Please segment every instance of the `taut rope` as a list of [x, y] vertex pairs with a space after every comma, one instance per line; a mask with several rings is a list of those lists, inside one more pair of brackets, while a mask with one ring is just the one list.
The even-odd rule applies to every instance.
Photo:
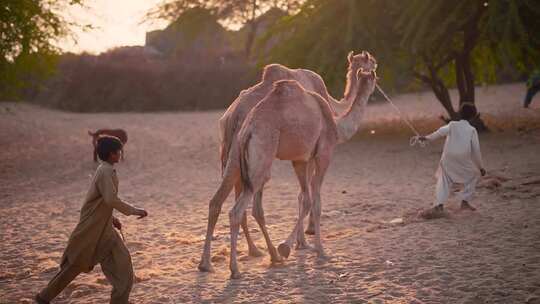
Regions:
[[423, 147], [427, 144], [424, 142], [419, 140], [419, 139], [421, 135], [409, 120], [402, 112], [392, 101], [379, 86], [380, 85], [376, 84], [376, 87], [383, 96], [397, 112], [399, 116], [413, 132], [416, 136], [411, 137], [409, 142], [412, 147], [418, 143], [419, 145]]

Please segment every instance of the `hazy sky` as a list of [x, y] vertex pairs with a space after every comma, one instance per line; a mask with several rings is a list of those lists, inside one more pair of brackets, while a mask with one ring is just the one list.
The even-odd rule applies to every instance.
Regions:
[[67, 40], [59, 42], [61, 48], [66, 51], [77, 52], [87, 51], [93, 53], [99, 53], [113, 47], [125, 45], [143, 45], [145, 38], [145, 32], [158, 28], [163, 28], [166, 23], [156, 24], [140, 23], [145, 13], [151, 8], [155, 7], [161, 0], [87, 0], [85, 3], [88, 8], [73, 7], [66, 13], [67, 17], [80, 23], [93, 25], [96, 29], [86, 32], [76, 31], [76, 37], [77, 43]]

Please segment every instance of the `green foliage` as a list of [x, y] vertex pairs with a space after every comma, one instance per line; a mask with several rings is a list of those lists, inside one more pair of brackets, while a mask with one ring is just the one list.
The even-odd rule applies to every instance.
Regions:
[[68, 5], [81, 5], [83, 0], [66, 0], [62, 1], [46, 0], [4, 0], [0, 4], [0, 99], [17, 98], [22, 89], [28, 88], [32, 80], [40, 79], [52, 73], [55, 61], [55, 54], [59, 51], [53, 44], [55, 40], [68, 34], [70, 24], [58, 13]]
[[[397, 24], [397, 28], [402, 28], [401, 45], [413, 55], [412, 59], [422, 61], [421, 55], [430, 56], [435, 61], [466, 51], [467, 31], [470, 27], [478, 32], [476, 37], [469, 45], [472, 56], [473, 68], [481, 82], [492, 82], [496, 80], [496, 72], [500, 66], [510, 64], [524, 72], [528, 67], [539, 63], [539, 53], [540, 39], [538, 34], [539, 26], [540, 6], [537, 1], [528, 0], [520, 1], [504, 0], [448, 1], [412, 0], [405, 6]], [[454, 73], [444, 73], [446, 82], [453, 84], [455, 77]], [[472, 23], [477, 19], [476, 29]], [[417, 64], [418, 70], [423, 70]]]
[[11, 62], [3, 63], [0, 75], [0, 100], [19, 99], [23, 91], [34, 90], [38, 89], [42, 80], [47, 78], [55, 73], [55, 67], [58, 60], [58, 55], [51, 53], [34, 53], [26, 54], [24, 53], [19, 55]]
[[305, 0], [165, 0], [145, 15], [147, 20], [161, 19], [168, 20], [176, 20], [186, 11], [195, 8], [200, 8], [208, 10], [224, 23], [228, 25], [244, 25], [250, 22], [271, 8], [278, 8], [288, 12], [295, 12]]
[[254, 39], [257, 34], [258, 26], [260, 21], [259, 17], [265, 13], [272, 9], [278, 9], [288, 13], [295, 12], [298, 8], [305, 0], [167, 0], [146, 14], [146, 20], [162, 19], [169, 20], [177, 20], [187, 11], [195, 9], [203, 9], [210, 12], [223, 24], [228, 27], [241, 27], [247, 30], [245, 39], [243, 39], [245, 54], [249, 59]]
[[[412, 0], [408, 1], [394, 0], [310, 0], [303, 6], [298, 14], [281, 20], [257, 45], [260, 50], [272, 43], [269, 60], [263, 51], [259, 63], [280, 62], [293, 67], [306, 67], [321, 73], [334, 94], [341, 90], [346, 66], [345, 56], [349, 50], [367, 50], [373, 53], [378, 61], [382, 85], [386, 88], [404, 90], [418, 84], [415, 78], [432, 87], [440, 100], [450, 103], [446, 87], [455, 85], [460, 78], [460, 93], [466, 94], [459, 99], [474, 101], [474, 86], [471, 94], [471, 82], [495, 82], [502, 68], [510, 66], [515, 70], [525, 71], [540, 63], [540, 2], [532, 0], [459, 0], [455, 1], [437, 0]], [[276, 36], [283, 40], [275, 44]], [[451, 103], [447, 110], [451, 111]]]
[[302, 67], [311, 69], [322, 75], [331, 91], [335, 94], [341, 93], [343, 89], [347, 64], [346, 55], [352, 50], [356, 52], [367, 50], [376, 55], [379, 65], [379, 76], [387, 88], [394, 88], [405, 85], [406, 79], [412, 77], [408, 72], [407, 54], [401, 51], [399, 44], [400, 39], [393, 27], [393, 22], [399, 13], [400, 2], [389, 0], [369, 1], [347, 0], [334, 1], [328, 0], [311, 0], [306, 3], [298, 14], [281, 20], [270, 32], [257, 43], [258, 49], [264, 49], [276, 36], [283, 37], [280, 41], [272, 46], [269, 59], [264, 52], [259, 63], [279, 62], [292, 67]]

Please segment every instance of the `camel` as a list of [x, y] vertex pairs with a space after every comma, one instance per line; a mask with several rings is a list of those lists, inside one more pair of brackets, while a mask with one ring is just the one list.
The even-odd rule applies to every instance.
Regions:
[[[252, 109], [238, 134], [238, 140], [233, 143], [221, 185], [211, 201], [208, 226], [204, 250], [199, 269], [205, 271], [211, 270], [210, 255], [210, 241], [221, 207], [222, 202], [235, 185], [239, 175], [242, 183], [242, 189], [233, 208], [229, 211], [231, 238], [230, 264], [231, 278], [235, 279], [241, 277], [237, 266], [236, 251], [239, 227], [248, 205], [270, 179], [270, 170], [274, 158], [292, 161], [301, 189], [299, 196], [299, 217], [293, 230], [285, 242], [279, 245], [278, 250], [273, 246], [266, 228], [262, 204], [254, 204], [252, 214], [258, 223], [264, 236], [273, 263], [282, 261], [282, 257], [288, 257], [292, 245], [302, 234], [303, 220], [312, 207], [314, 216], [315, 249], [320, 257], [325, 256], [321, 241], [320, 230], [320, 218], [321, 212], [320, 189], [335, 146], [350, 139], [357, 131], [369, 98], [375, 87], [376, 76], [374, 70], [370, 73], [359, 70], [350, 89], [355, 98], [343, 115], [335, 117], [327, 101], [318, 94], [304, 89], [301, 84], [294, 80], [282, 80], [275, 83], [271, 92]], [[234, 159], [239, 159], [240, 169], [232, 165]], [[305, 239], [300, 239], [301, 246], [306, 247]]]
[[110, 136], [117, 137], [121, 142], [123, 146], [122, 147], [122, 151], [121, 158], [123, 161], [124, 157], [124, 149], [125, 145], [127, 142], [128, 138], [127, 133], [125, 130], [121, 129], [99, 129], [94, 132], [88, 130], [88, 134], [92, 137], [93, 152], [93, 156], [94, 162], [97, 162], [97, 140], [98, 140], [100, 136]]
[[[263, 71], [262, 81], [256, 85], [248, 89], [242, 91], [237, 98], [229, 107], [219, 121], [220, 129], [220, 152], [223, 172], [227, 163], [229, 151], [232, 143], [235, 141], [237, 133], [240, 129], [246, 117], [253, 107], [270, 92], [275, 81], [287, 79], [296, 80], [306, 89], [320, 94], [326, 101], [329, 105], [334, 115], [337, 115], [337, 108], [351, 103], [354, 97], [351, 93], [351, 78], [360, 68], [371, 70], [376, 68], [376, 64], [370, 54], [365, 51], [356, 55], [352, 51], [347, 55], [348, 65], [347, 82], [343, 98], [339, 101], [333, 98], [328, 92], [325, 83], [321, 76], [311, 70], [303, 69], [291, 69], [279, 64], [271, 64], [266, 66]], [[261, 256], [262, 254], [253, 242], [250, 236], [247, 224], [247, 218], [245, 215], [241, 223], [248, 245], [248, 254], [251, 256]], [[309, 234], [314, 234], [313, 225], [313, 218], [310, 216], [309, 226], [305, 232]], [[235, 193], [237, 198], [241, 190], [241, 184], [239, 180], [235, 186]], [[262, 198], [262, 191], [255, 196], [256, 199]], [[259, 200], [253, 203], [261, 203]]]

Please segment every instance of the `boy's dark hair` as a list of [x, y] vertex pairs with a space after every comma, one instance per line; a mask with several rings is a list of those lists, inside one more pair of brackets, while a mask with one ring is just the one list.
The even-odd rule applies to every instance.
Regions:
[[466, 120], [470, 120], [477, 116], [477, 112], [476, 108], [473, 104], [467, 103], [463, 103], [460, 108], [460, 112], [461, 118]]
[[112, 136], [100, 136], [97, 141], [97, 147], [96, 147], [99, 158], [103, 161], [107, 161], [111, 153], [118, 151], [122, 149], [122, 144], [120, 140], [116, 137]]

